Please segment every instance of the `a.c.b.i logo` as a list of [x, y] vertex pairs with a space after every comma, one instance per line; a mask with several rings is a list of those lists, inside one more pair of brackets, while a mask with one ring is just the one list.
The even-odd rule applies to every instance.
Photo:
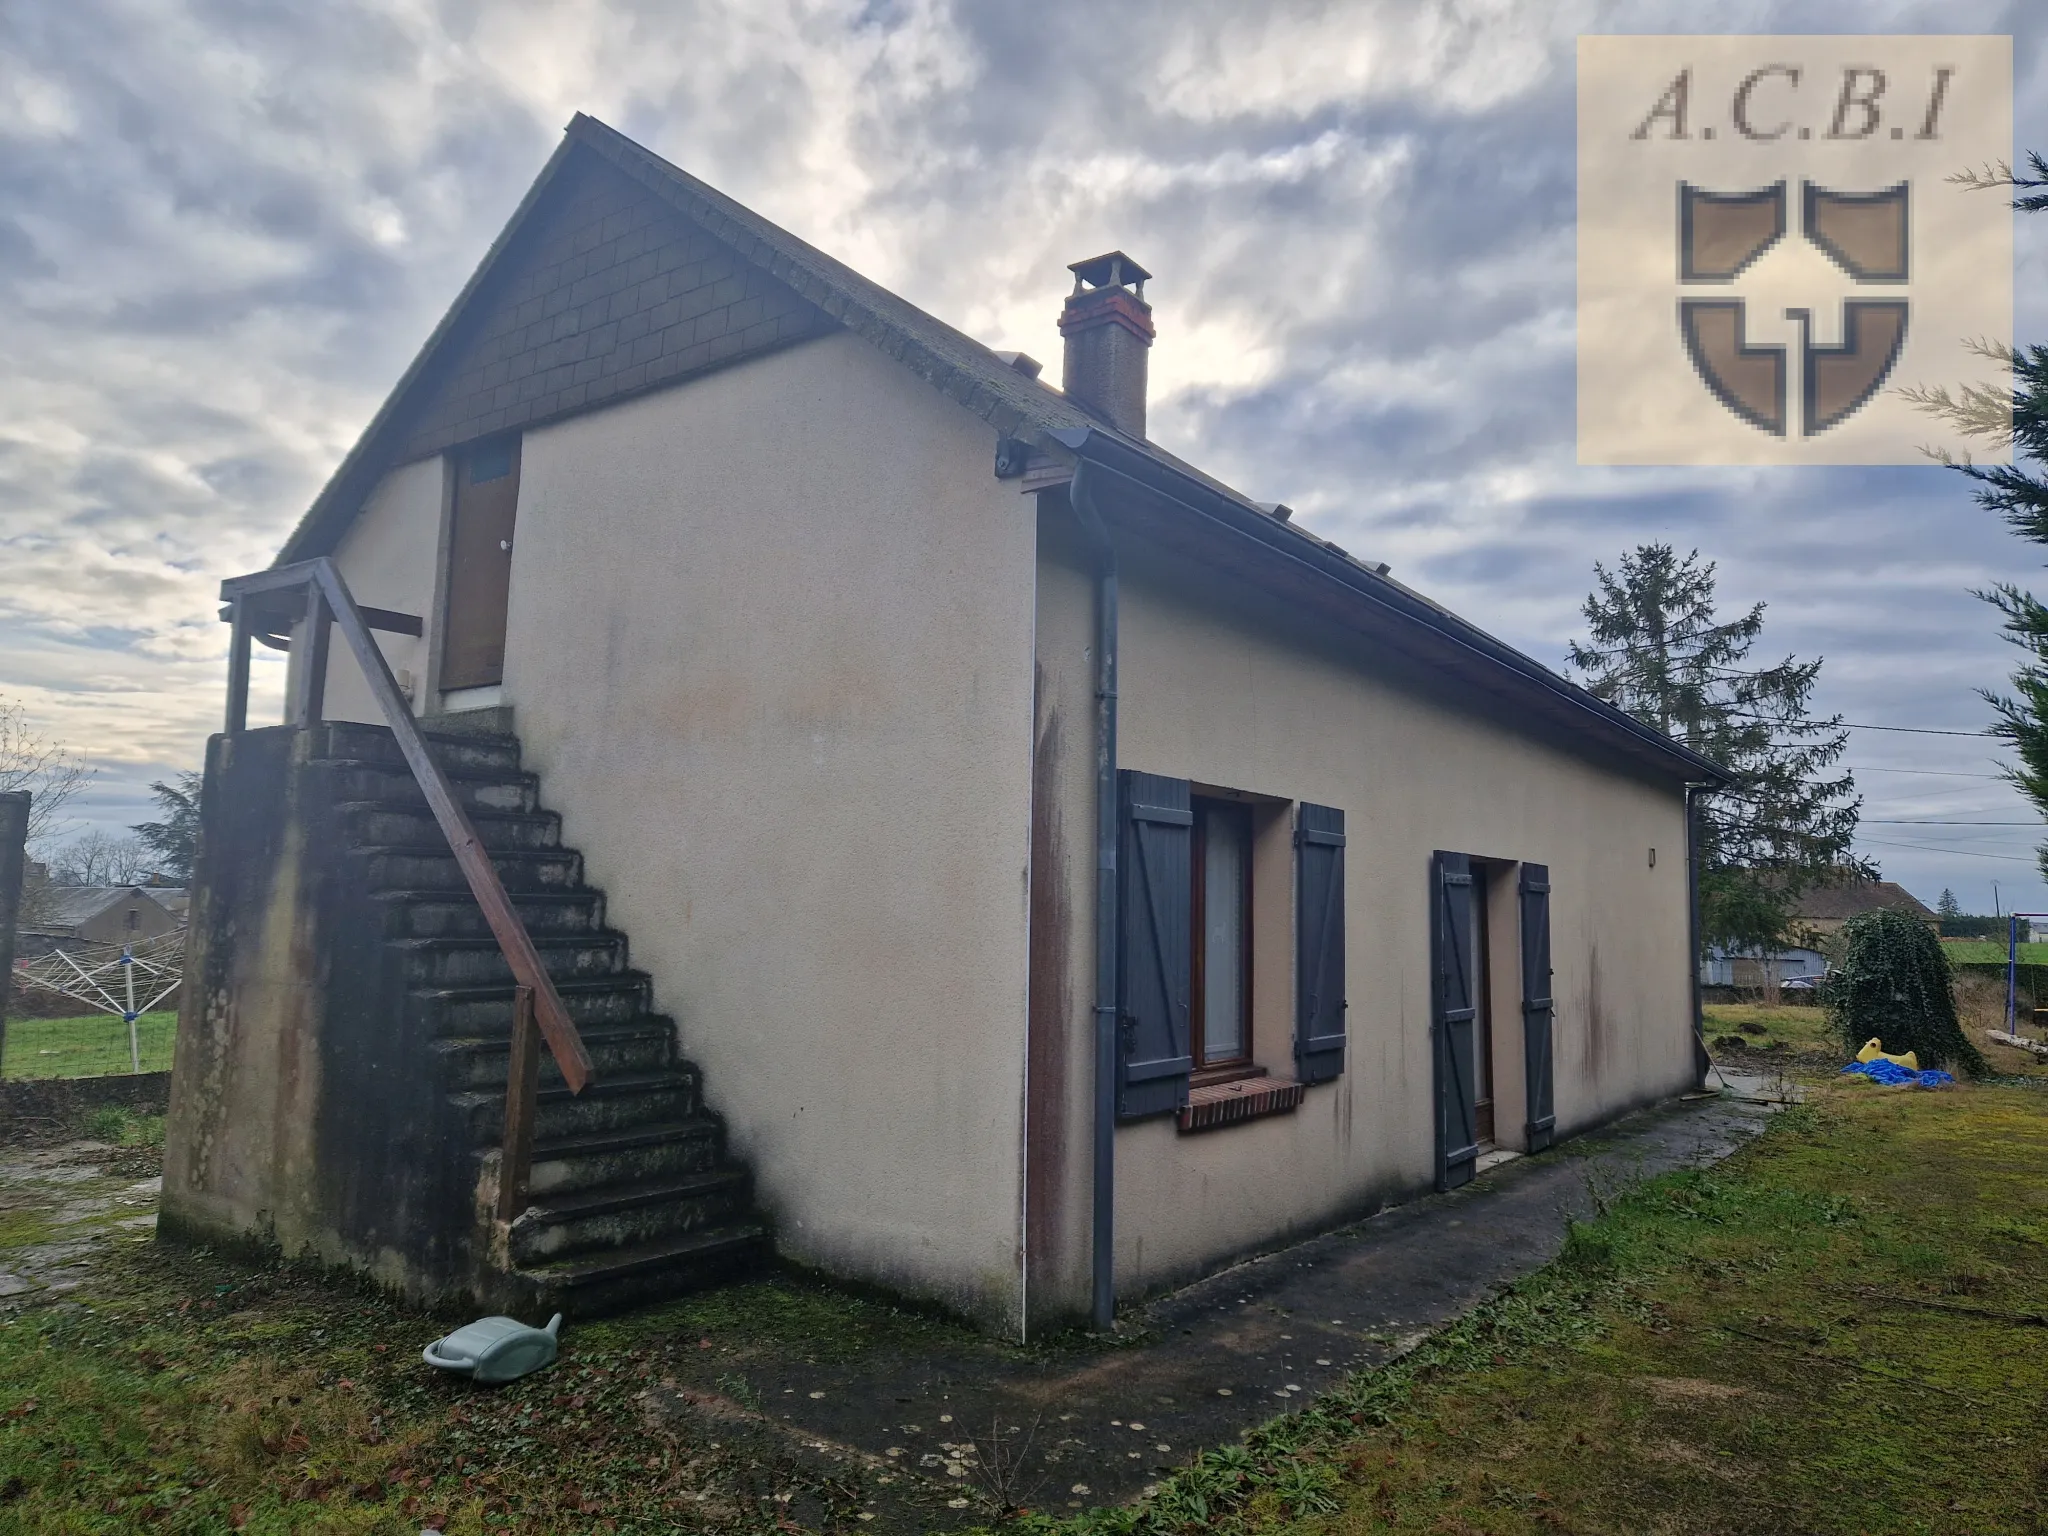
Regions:
[[[1868, 402], [1890, 375], [1906, 339], [1911, 306], [1905, 297], [1847, 298], [1840, 307], [1840, 340], [1829, 346], [1814, 341], [1812, 310], [1796, 305], [1784, 313], [1798, 327], [1798, 345], [1750, 344], [1746, 299], [1688, 296], [1678, 302], [1678, 330], [1701, 382], [1737, 416], [1769, 434], [1817, 434], [1839, 424]], [[1787, 236], [1788, 181], [1758, 191], [1725, 195], [1680, 182], [1678, 232], [1680, 281], [1689, 290], [1736, 283], [1744, 271]], [[1909, 276], [1910, 183], [1872, 193], [1842, 193], [1803, 179], [1799, 185], [1800, 230], [1857, 284], [1903, 285]]]
[[1579, 94], [1579, 456], [1582, 463], [1920, 463], [1927, 448], [1974, 451], [1892, 387], [1992, 383], [1981, 345], [2011, 337], [2011, 212], [2001, 195], [1957, 185], [1955, 174], [2010, 157], [2009, 38], [1598, 38], [1581, 38]]

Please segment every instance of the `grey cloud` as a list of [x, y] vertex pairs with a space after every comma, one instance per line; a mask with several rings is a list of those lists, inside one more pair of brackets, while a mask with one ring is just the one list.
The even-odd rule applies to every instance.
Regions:
[[[149, 777], [196, 763], [221, 695], [212, 583], [266, 560], [451, 299], [578, 107], [589, 110], [986, 340], [1053, 360], [1065, 262], [1120, 244], [1159, 271], [1156, 431], [1167, 445], [1270, 499], [1556, 665], [1597, 560], [1662, 537], [1720, 560], [1726, 602], [1769, 601], [1768, 648], [1828, 655], [1822, 706], [1879, 722], [1982, 724], [1972, 687], [2000, 679], [2012, 659], [1967, 588], [2042, 564], [1936, 471], [1720, 472], [1583, 471], [1573, 464], [1573, 36], [1674, 26], [1663, 3], [1478, 4], [1463, 0], [1117, 6], [918, 0], [804, 6], [701, 0], [594, 7], [414, 0], [376, 8], [187, 0], [141, 10], [70, 0], [0, 12], [0, 46], [44, 105], [0, 116], [0, 310], [10, 364], [0, 398], [0, 562], [30, 577], [0, 604], [0, 691], [24, 694], [108, 762], [94, 801], [119, 826]], [[1714, 16], [1726, 30], [2016, 30], [2023, 135], [2041, 123], [2044, 33], [2027, 10], [1984, 0], [1730, 0]], [[1941, 767], [1990, 755], [1969, 740], [1867, 735], [1853, 754], [1866, 764]], [[1889, 869], [1964, 891], [1973, 861], [1885, 849]], [[1961, 780], [1939, 803], [2010, 808], [2002, 786]], [[2048, 331], [2048, 284], [2022, 285], [2022, 327]], [[2023, 229], [2021, 273], [2041, 270], [2041, 234]]]

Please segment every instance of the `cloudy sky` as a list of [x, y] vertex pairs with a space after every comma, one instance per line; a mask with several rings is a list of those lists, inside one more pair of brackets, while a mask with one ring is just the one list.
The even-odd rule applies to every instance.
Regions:
[[[2028, 7], [1969, 0], [1629, 4], [1582, 0], [1180, 0], [1180, 4], [900, 0], [503, 1], [27, 0], [0, 9], [0, 690], [99, 767], [81, 822], [118, 827], [143, 815], [148, 780], [198, 763], [219, 712], [226, 646], [212, 600], [220, 577], [262, 567], [393, 383], [579, 108], [594, 114], [979, 338], [1053, 360], [1065, 262], [1120, 245], [1156, 271], [1153, 436], [1262, 499], [1290, 501], [1308, 524], [1558, 666], [1597, 559], [1661, 538], [1718, 560], [1725, 604], [1768, 603], [1767, 649], [1826, 657], [1819, 703], [1862, 725], [1976, 732], [1989, 716], [1972, 689], [2001, 679], [2011, 660], [1971, 587], [2033, 575], [2041, 561], [1939, 469], [1580, 469], [1574, 458], [1574, 39], [1582, 32], [2012, 32], [2020, 145], [2048, 145], [2041, 28]], [[1856, 730], [1868, 854], [1930, 903], [1948, 885], [1974, 910], [2048, 907], [2030, 852], [2036, 829], [1951, 824], [2032, 820], [1981, 738]], [[2044, 219], [2017, 236], [2021, 335], [2044, 334]]]

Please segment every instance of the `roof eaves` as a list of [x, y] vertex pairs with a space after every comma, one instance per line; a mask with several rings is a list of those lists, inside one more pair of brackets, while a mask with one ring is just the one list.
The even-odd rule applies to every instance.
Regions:
[[1400, 622], [1420, 625], [1525, 688], [1533, 685], [1604, 733], [1625, 739], [1636, 751], [1653, 754], [1694, 784], [1718, 787], [1730, 781], [1728, 771], [1577, 685], [1339, 547], [1264, 512], [1256, 504], [1178, 465], [1145, 444], [1090, 429], [1053, 431], [1050, 436], [1074, 454], [1146, 484], [1180, 504], [1262, 542], [1277, 553], [1306, 564]]

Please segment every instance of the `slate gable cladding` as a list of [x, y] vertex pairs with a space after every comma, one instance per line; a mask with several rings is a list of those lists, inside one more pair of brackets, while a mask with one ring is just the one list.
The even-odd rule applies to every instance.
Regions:
[[838, 328], [821, 310], [587, 151], [563, 168], [525, 242], [509, 251], [488, 295], [441, 359], [395, 456], [398, 462], [426, 457], [467, 441], [524, 428]]

